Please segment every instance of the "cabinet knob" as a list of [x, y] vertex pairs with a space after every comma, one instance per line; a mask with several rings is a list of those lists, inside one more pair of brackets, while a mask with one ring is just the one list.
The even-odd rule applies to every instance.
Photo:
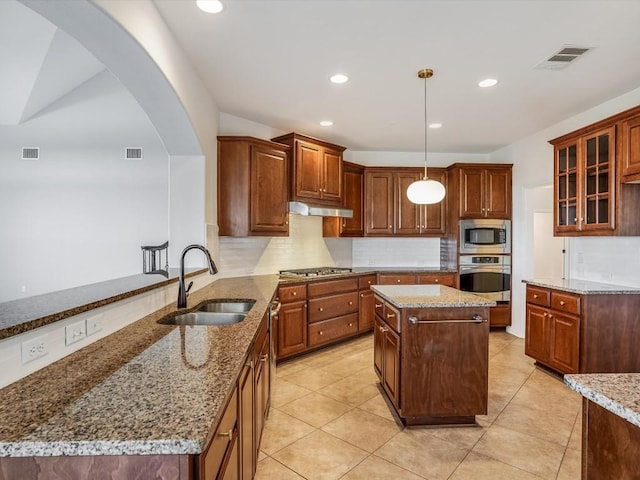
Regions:
[[348, 302], [349, 305], [353, 305], [353, 302], [351, 301]]
[[323, 312], [324, 311], [323, 307], [319, 307], [318, 310], [318, 311]]
[[538, 294], [534, 294], [533, 297], [534, 299], [538, 299], [539, 297], [539, 295]]
[[439, 279], [435, 279], [435, 283], [439, 283]]
[[348, 326], [351, 327], [353, 326], [353, 323], [349, 323]]
[[574, 217], [574, 222], [578, 221], [577, 220], [577, 217]]
[[361, 293], [360, 296], [362, 298], [364, 298], [364, 293]]
[[323, 335], [323, 331], [320, 331], [318, 332], [321, 337]]
[[399, 279], [398, 278], [397, 283], [401, 283], [401, 280]]
[[290, 223], [287, 221], [285, 221], [285, 225], [288, 225]]
[[388, 228], [391, 229], [392, 227], [392, 225], [389, 225]]
[[292, 294], [293, 296], [297, 296], [297, 292], [295, 290]]
[[371, 285], [371, 281], [367, 281], [368, 285]]
[[547, 315], [549, 314], [545, 312], [543, 315], [545, 317], [549, 316]]
[[562, 306], [566, 305], [565, 304], [565, 301], [562, 301], [561, 299], [560, 304]]
[[551, 314], [549, 314], [549, 318], [553, 318], [554, 316]]

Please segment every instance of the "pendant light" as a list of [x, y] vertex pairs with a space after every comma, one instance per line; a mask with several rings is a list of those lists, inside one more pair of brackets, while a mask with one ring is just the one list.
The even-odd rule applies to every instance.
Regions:
[[411, 183], [407, 189], [407, 197], [412, 203], [419, 204], [434, 204], [442, 201], [445, 195], [445, 188], [443, 184], [435, 180], [429, 179], [427, 175], [427, 148], [428, 144], [427, 140], [428, 136], [427, 101], [427, 79], [433, 77], [433, 70], [429, 69], [423, 69], [417, 72], [419, 78], [424, 79], [425, 101], [424, 117], [425, 121], [424, 150], [424, 175], [423, 179]]

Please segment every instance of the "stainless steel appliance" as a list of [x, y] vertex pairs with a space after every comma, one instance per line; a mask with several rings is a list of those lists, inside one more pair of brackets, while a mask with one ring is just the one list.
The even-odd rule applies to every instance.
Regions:
[[352, 272], [352, 268], [338, 267], [320, 267], [316, 268], [296, 269], [287, 270], [283, 270], [279, 271], [281, 277], [315, 277], [333, 275], [339, 275], [339, 274]]
[[500, 303], [506, 303], [510, 301], [511, 272], [511, 257], [498, 255], [460, 255], [459, 260], [460, 290], [470, 292]]
[[511, 254], [511, 224], [510, 220], [479, 219], [477, 220], [460, 220], [459, 225], [459, 250], [460, 254]]

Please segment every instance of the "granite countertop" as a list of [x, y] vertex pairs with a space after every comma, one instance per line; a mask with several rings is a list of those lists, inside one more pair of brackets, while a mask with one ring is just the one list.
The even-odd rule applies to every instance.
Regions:
[[522, 280], [524, 283], [535, 286], [550, 288], [573, 293], [582, 294], [640, 294], [640, 288], [610, 284], [574, 279], [541, 278], [529, 279]]
[[191, 294], [188, 306], [193, 307], [205, 300], [216, 298], [255, 299], [256, 303], [242, 323], [226, 326], [170, 326], [158, 324], [157, 320], [174, 311], [175, 307], [170, 305], [0, 390], [0, 456], [119, 455], [154, 454], [197, 454], [201, 453], [230, 396], [258, 329], [278, 284], [278, 275], [221, 279]]
[[609, 373], [605, 374], [579, 374], [565, 375], [564, 380], [569, 387], [600, 406], [628, 421], [635, 426], [640, 427], [640, 373]]
[[457, 269], [434, 267], [354, 267], [351, 272], [344, 272], [328, 275], [306, 277], [302, 277], [284, 274], [279, 277], [282, 284], [320, 281], [325, 280], [331, 280], [356, 276], [360, 276], [368, 274], [387, 273], [391, 274], [395, 273], [399, 274], [444, 273], [457, 273]]
[[[0, 340], [91, 310], [177, 281], [179, 274], [179, 269], [169, 269], [168, 277], [158, 274], [141, 274], [92, 284], [0, 303]], [[186, 269], [187, 277], [208, 271], [203, 268]]]
[[489, 307], [496, 306], [496, 302], [470, 293], [461, 291], [450, 287], [439, 285], [377, 285], [370, 287], [374, 292], [393, 305], [398, 308], [411, 308], [464, 307]]

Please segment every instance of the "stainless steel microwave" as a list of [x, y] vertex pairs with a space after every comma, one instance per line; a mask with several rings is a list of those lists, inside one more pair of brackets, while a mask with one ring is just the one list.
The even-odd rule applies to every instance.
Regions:
[[459, 253], [464, 254], [511, 254], [511, 224], [510, 220], [500, 220], [481, 219], [477, 220], [460, 220]]

